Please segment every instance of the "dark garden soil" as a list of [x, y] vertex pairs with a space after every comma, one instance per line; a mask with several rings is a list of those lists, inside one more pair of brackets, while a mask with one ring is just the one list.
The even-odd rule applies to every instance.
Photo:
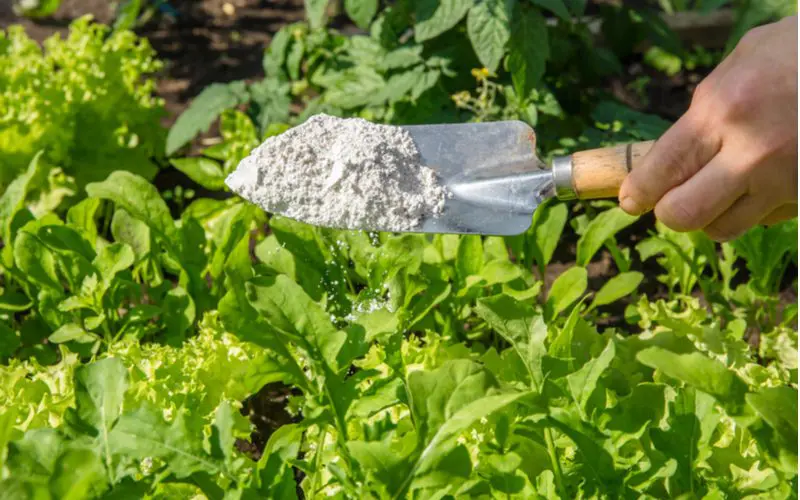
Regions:
[[[158, 15], [136, 30], [139, 34], [147, 37], [166, 65], [158, 78], [158, 94], [165, 99], [167, 113], [163, 125], [169, 126], [195, 96], [210, 83], [263, 78], [262, 55], [273, 34], [284, 24], [304, 19], [303, 0], [171, 0], [175, 12]], [[625, 76], [611, 78], [606, 85], [617, 99], [634, 108], [675, 121], [688, 107], [692, 91], [705, 74], [685, 72], [669, 77], [634, 62], [629, 63]], [[69, 22], [85, 14], [92, 14], [97, 21], [107, 23], [114, 22], [109, 0], [64, 0], [57, 13], [51, 18], [33, 21], [15, 16], [10, 7], [11, 0], [0, 0], [0, 29], [21, 23], [32, 38], [41, 41], [55, 33], [66, 33]], [[285, 411], [291, 388], [278, 384], [270, 384], [244, 402], [243, 414], [248, 415], [256, 428], [250, 442], [238, 442], [240, 449], [257, 459], [272, 431], [294, 419]], [[567, 226], [563, 240], [544, 278], [547, 288], [562, 271], [574, 264], [577, 235]], [[591, 288], [596, 291], [610, 277], [618, 272], [610, 255], [604, 251], [588, 266]], [[654, 228], [654, 219], [650, 214], [618, 235], [618, 242], [631, 248]], [[179, 184], [190, 186], [188, 179], [173, 169], [165, 169], [155, 181], [162, 190]], [[797, 297], [793, 284], [797, 271], [793, 268], [786, 271], [787, 280], [780, 301], [785, 304], [796, 303]], [[600, 325], [631, 329], [624, 319], [624, 301]], [[664, 297], [667, 290], [652, 278], [642, 283], [642, 290], [652, 297]], [[648, 277], [656, 276], [662, 270], [652, 258], [636, 268]], [[641, 77], [650, 77], [645, 95], [631, 91], [629, 84]], [[336, 19], [336, 27], [348, 32], [351, 27]], [[746, 278], [747, 271], [742, 267], [739, 278]], [[595, 0], [595, 5], [605, 0]]]

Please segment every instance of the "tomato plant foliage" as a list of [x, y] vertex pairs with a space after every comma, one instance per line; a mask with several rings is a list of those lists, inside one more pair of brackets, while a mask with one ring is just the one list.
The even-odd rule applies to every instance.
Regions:
[[[660, 135], [670, 122], [616, 102], [603, 89], [603, 79], [621, 70], [623, 53], [615, 48], [648, 41], [683, 63], [696, 56], [658, 23], [658, 12], [611, 6], [599, 10], [602, 24], [632, 27], [600, 47], [581, 21], [587, 2], [555, 0], [344, 1], [343, 12], [363, 31], [347, 37], [327, 27], [328, 1], [307, 0], [307, 21], [282, 27], [263, 54], [264, 80], [210, 85], [164, 136], [151, 122], [159, 112], [148, 76], [157, 67], [147, 44], [121, 28], [112, 34], [86, 20], [76, 21], [67, 40], [46, 42], [44, 54], [17, 29], [0, 36], [0, 80], [11, 82], [0, 98], [11, 104], [10, 127], [0, 130], [0, 162], [5, 163], [0, 210], [0, 498], [448, 498], [793, 497], [797, 487], [797, 307], [779, 300], [797, 263], [797, 222], [755, 229], [734, 243], [717, 245], [701, 233], [675, 233], [658, 223], [649, 227], [607, 202], [571, 205], [549, 200], [535, 214], [529, 231], [512, 237], [367, 233], [318, 228], [261, 211], [225, 193], [224, 179], [259, 142], [321, 111], [395, 124], [520, 119], [540, 129], [539, 146], [549, 154]], [[73, 115], [102, 117], [104, 128], [97, 150], [119, 162], [99, 165], [82, 156], [82, 136], [21, 127], [28, 109], [8, 93], [43, 97], [28, 104], [68, 125]], [[169, 200], [151, 182], [156, 164], [176, 169], [216, 197]], [[268, 415], [247, 414], [264, 387], [281, 395], [281, 408]], [[182, 156], [186, 146], [218, 120], [220, 138], [194, 156]], [[38, 74], [68, 81], [88, 97], [79, 104]], [[65, 62], [86, 53], [92, 56], [85, 66]], [[661, 2], [676, 11], [686, 2]], [[115, 74], [112, 60], [129, 69]], [[48, 58], [64, 61], [58, 72]], [[106, 69], [106, 79], [89, 76]]]

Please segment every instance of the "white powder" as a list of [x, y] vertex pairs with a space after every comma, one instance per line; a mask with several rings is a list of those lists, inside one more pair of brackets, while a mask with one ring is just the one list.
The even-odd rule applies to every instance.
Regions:
[[402, 128], [376, 124], [357, 118], [345, 119], [319, 114], [280, 135], [269, 138], [242, 161], [226, 181], [227, 185], [240, 196], [268, 211], [320, 226], [347, 229], [369, 229], [387, 231], [415, 230], [424, 217], [436, 217], [442, 212], [448, 192], [438, 182], [434, 170], [421, 164], [421, 158], [410, 134]]

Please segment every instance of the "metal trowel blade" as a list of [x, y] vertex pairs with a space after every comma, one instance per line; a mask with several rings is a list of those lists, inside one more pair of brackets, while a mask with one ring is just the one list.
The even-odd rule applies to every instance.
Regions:
[[422, 163], [435, 171], [441, 184], [451, 193], [440, 216], [426, 218], [411, 232], [495, 235], [511, 235], [523, 233], [530, 226], [534, 211], [547, 198], [553, 195], [553, 180], [551, 172], [536, 156], [536, 140], [534, 130], [522, 121], [406, 126], [402, 127], [411, 134], [422, 158]]

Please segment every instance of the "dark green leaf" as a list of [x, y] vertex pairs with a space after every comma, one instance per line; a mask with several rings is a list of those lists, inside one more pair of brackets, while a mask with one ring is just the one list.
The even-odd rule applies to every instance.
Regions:
[[544, 19], [537, 10], [525, 8], [519, 5], [513, 16], [511, 35], [509, 46], [510, 51], [508, 65], [516, 93], [520, 96], [527, 96], [539, 83], [545, 71], [546, 61], [550, 58], [547, 29]]
[[564, 21], [568, 22], [572, 19], [570, 13], [566, 8], [564, 0], [532, 0], [533, 3], [549, 10], [557, 15]]

